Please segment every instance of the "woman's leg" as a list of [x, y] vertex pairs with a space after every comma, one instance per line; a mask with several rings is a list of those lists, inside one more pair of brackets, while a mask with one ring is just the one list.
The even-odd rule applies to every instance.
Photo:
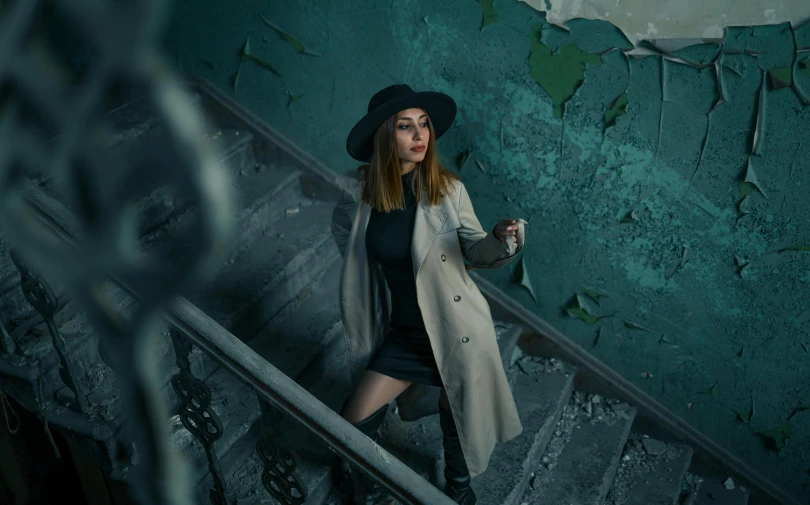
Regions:
[[411, 385], [410, 381], [393, 378], [376, 372], [367, 370], [361, 380], [359, 385], [346, 401], [340, 415], [353, 424], [358, 424], [376, 412], [383, 406], [389, 404]]
[[[374, 441], [378, 442], [378, 429], [386, 415], [389, 404], [410, 385], [409, 381], [397, 379], [372, 371], [367, 370], [356, 389], [345, 402], [340, 412], [341, 416], [351, 423], [359, 430]], [[371, 481], [357, 468], [344, 462], [344, 469], [337, 473], [345, 475], [344, 470], [352, 466], [351, 476], [353, 495], [353, 505], [365, 505], [376, 502], [382, 489]]]
[[439, 402], [439, 420], [443, 435], [443, 443], [445, 466], [444, 474], [446, 482], [444, 492], [458, 504], [467, 505], [473, 505], [477, 504], [477, 499], [470, 485], [470, 475], [462, 449], [457, 429], [448, 400], [445, 388], [442, 387]]

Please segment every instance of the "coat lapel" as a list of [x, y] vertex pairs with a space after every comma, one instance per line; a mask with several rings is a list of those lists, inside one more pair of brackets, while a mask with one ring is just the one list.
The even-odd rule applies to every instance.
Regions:
[[414, 278], [416, 279], [420, 268], [448, 217], [446, 213], [436, 206], [429, 206], [426, 202], [426, 194], [417, 206], [412, 239], [412, 257], [414, 273]]

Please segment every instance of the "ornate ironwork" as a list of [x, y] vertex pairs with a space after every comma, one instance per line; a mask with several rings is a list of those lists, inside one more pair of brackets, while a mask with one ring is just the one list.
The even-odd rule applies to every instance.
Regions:
[[[7, 239], [29, 261], [69, 290], [66, 294], [88, 318], [101, 338], [108, 340], [111, 357], [116, 364], [128, 423], [138, 454], [131, 487], [138, 502], [150, 505], [189, 504], [187, 467], [170, 448], [166, 430], [167, 410], [161, 399], [159, 372], [155, 364], [155, 323], [161, 311], [184, 288], [217, 263], [227, 244], [231, 210], [231, 187], [204, 137], [201, 117], [154, 51], [164, 2], [157, 0], [83, 0], [27, 0], [8, 3], [0, 12], [0, 223]], [[177, 196], [198, 210], [186, 229], [183, 261], [172, 265], [157, 256], [146, 257], [136, 249], [140, 237], [135, 204], [157, 188], [171, 186]], [[108, 148], [106, 107], [136, 99], [164, 125], [163, 136], [148, 139], [137, 149], [118, 156]], [[73, 67], [50, 41], [46, 16], [65, 27], [64, 33], [84, 37], [93, 58], [78, 86]], [[63, 201], [75, 214], [49, 226], [47, 213], [39, 208], [31, 177], [42, 174], [56, 182]], [[104, 295], [103, 286], [109, 275], [139, 300], [126, 321]]]
[[261, 476], [262, 485], [271, 495], [283, 505], [302, 505], [307, 499], [307, 490], [302, 480], [297, 473], [298, 460], [293, 452], [283, 447], [278, 441], [273, 426], [281, 422], [283, 416], [260, 398], [264, 435], [262, 439], [257, 442], [256, 450], [263, 463], [263, 470]]
[[176, 362], [180, 372], [172, 377], [171, 383], [181, 402], [179, 417], [185, 428], [199, 440], [205, 452], [214, 485], [209, 494], [209, 499], [213, 505], [227, 505], [227, 493], [221, 469], [213, 444], [220, 439], [223, 433], [223, 426], [215, 411], [211, 407], [211, 391], [205, 382], [193, 376], [190, 365], [189, 356], [192, 348], [190, 340], [171, 329], [171, 336], [175, 351]]
[[11, 259], [20, 273], [21, 288], [25, 297], [30, 304], [44, 320], [51, 336], [53, 345], [60, 361], [59, 374], [63, 384], [73, 393], [73, 401], [67, 401], [67, 406], [77, 412], [89, 413], [89, 406], [87, 400], [81, 393], [74, 378], [72, 373], [65, 340], [59, 331], [54, 321], [54, 316], [58, 307], [57, 297], [51, 287], [38, 272], [24, 261], [17, 250], [12, 248], [10, 252]]

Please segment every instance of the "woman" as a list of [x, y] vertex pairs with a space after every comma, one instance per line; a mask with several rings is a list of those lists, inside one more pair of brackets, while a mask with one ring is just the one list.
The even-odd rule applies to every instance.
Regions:
[[[489, 235], [482, 230], [460, 177], [442, 167], [437, 158], [435, 142], [451, 126], [456, 114], [456, 104], [449, 96], [435, 92], [415, 92], [406, 85], [393, 85], [372, 96], [367, 113], [352, 130], [347, 141], [347, 151], [354, 158], [366, 164], [335, 179], [344, 191], [332, 215], [332, 232], [343, 258], [340, 288], [341, 311], [354, 390], [342, 407], [340, 415], [373, 440], [391, 402], [396, 398], [401, 407], [419, 386], [441, 386], [439, 409], [445, 461], [445, 493], [459, 504], [470, 505], [477, 503], [469, 480], [484, 471], [495, 443], [515, 438], [522, 429], [501, 362], [489, 306], [467, 273], [468, 268], [501, 268], [509, 263], [523, 244], [523, 223], [516, 220], [501, 220]], [[371, 503], [376, 486], [354, 468], [351, 474], [355, 504]], [[399, 396], [413, 384], [408, 394]]]

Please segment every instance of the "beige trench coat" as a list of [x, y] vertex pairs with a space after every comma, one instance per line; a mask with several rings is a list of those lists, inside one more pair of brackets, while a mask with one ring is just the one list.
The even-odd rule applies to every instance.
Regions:
[[[484, 472], [496, 443], [506, 441], [520, 434], [522, 427], [500, 357], [495, 330], [488, 304], [468, 274], [464, 258], [476, 269], [500, 268], [509, 264], [526, 238], [521, 232], [517, 246], [511, 237], [504, 243], [482, 229], [464, 184], [457, 180], [450, 194], [444, 196], [438, 206], [430, 206], [423, 201], [418, 204], [413, 232], [412, 251], [418, 302], [458, 431], [463, 453], [472, 477]], [[335, 181], [344, 191], [333, 212], [331, 229], [343, 259], [339, 296], [350, 371], [355, 388], [374, 352], [381, 343], [389, 328], [390, 295], [380, 265], [368, 257], [365, 245], [365, 233], [372, 208], [361, 199], [362, 173], [356, 169], [337, 176]], [[399, 404], [415, 396], [403, 393], [397, 400]], [[419, 387], [414, 383], [408, 390]]]

